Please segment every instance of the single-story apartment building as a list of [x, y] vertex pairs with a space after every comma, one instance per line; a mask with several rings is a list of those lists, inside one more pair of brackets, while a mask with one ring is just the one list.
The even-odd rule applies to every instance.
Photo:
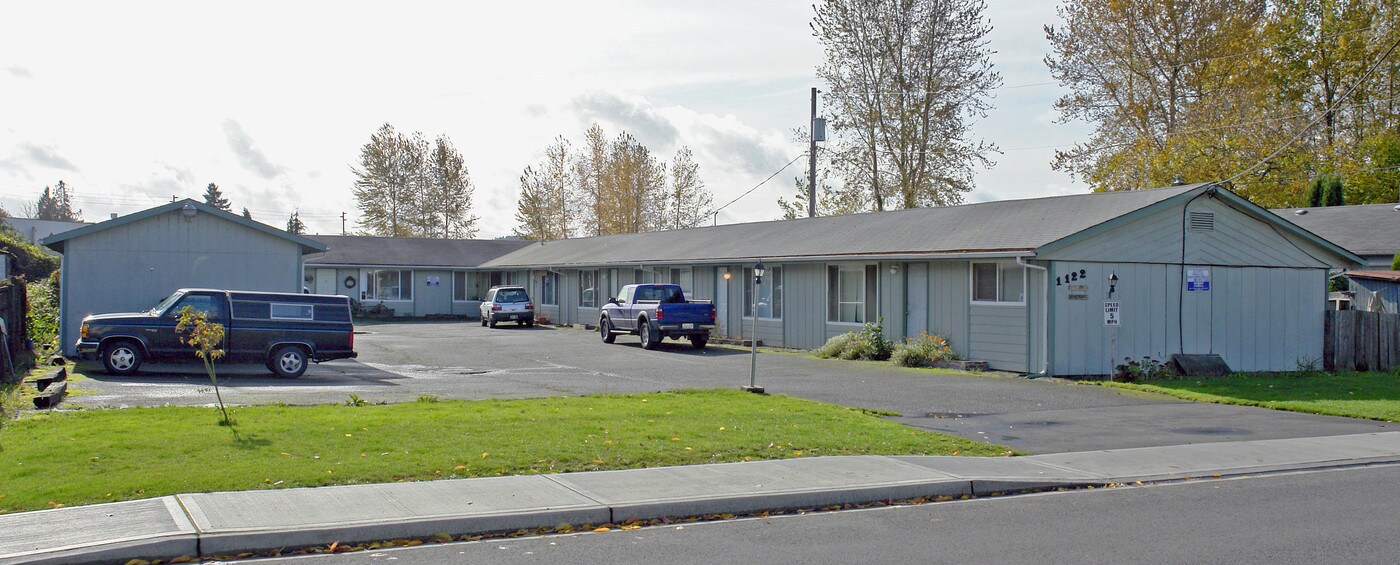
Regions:
[[[713, 301], [719, 313], [717, 335], [734, 338], [756, 337], [766, 345], [810, 349], [835, 336], [880, 320], [889, 339], [900, 339], [926, 332], [944, 337], [961, 357], [986, 361], [993, 369], [1055, 375], [1104, 375], [1127, 358], [1165, 360], [1175, 353], [1216, 353], [1237, 371], [1291, 371], [1300, 360], [1321, 359], [1328, 276], [1360, 265], [1366, 259], [1213, 183], [1146, 190], [1098, 193], [537, 242], [294, 235], [186, 200], [51, 237], [45, 244], [64, 254], [65, 345], [71, 344], [75, 320], [93, 307], [79, 298], [84, 292], [143, 297], [117, 309], [144, 308], [177, 286], [203, 286], [345, 294], [368, 306], [381, 304], [404, 316], [447, 314], [474, 316], [483, 292], [496, 284], [522, 284], [531, 290], [538, 316], [562, 324], [596, 324], [601, 306], [624, 285], [642, 281], [679, 283], [693, 299]], [[761, 285], [753, 285], [753, 267], [762, 261], [767, 272]], [[103, 289], [112, 278], [125, 286]]]
[[[1165, 360], [1175, 353], [1217, 353], [1236, 371], [1292, 370], [1299, 360], [1321, 359], [1328, 272], [1357, 266], [1363, 258], [1213, 183], [1159, 189], [1100, 193], [539, 242], [482, 263], [479, 269], [526, 274], [540, 314], [560, 323], [597, 323], [600, 305], [626, 283], [659, 281], [680, 283], [693, 298], [713, 300], [720, 314], [718, 333], [728, 338], [755, 335], [767, 345], [814, 349], [832, 337], [882, 319], [886, 334], [894, 340], [926, 332], [943, 336], [962, 357], [987, 361], [993, 369], [1057, 375], [1109, 375], [1125, 357]], [[762, 261], [768, 273], [762, 285], [752, 286], [751, 268]]]
[[60, 341], [64, 353], [72, 356], [83, 316], [98, 313], [141, 311], [149, 308], [179, 288], [200, 287], [279, 292], [300, 292], [302, 288], [302, 261], [305, 254], [325, 251], [324, 244], [216, 208], [189, 198], [128, 215], [50, 235], [42, 240], [44, 245], [62, 255], [60, 282]]
[[477, 315], [480, 300], [493, 285], [524, 283], [524, 274], [477, 270], [481, 263], [528, 245], [528, 241], [511, 239], [479, 240], [314, 235], [308, 237], [325, 246], [325, 252], [307, 257], [304, 284], [313, 293], [347, 295], [367, 307], [380, 305], [393, 310], [396, 316]]

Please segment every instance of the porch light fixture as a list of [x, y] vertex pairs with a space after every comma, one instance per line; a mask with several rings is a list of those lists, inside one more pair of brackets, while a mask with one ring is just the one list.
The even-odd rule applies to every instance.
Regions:
[[761, 261], [753, 266], [754, 278], [753, 282], [754, 288], [752, 295], [753, 330], [750, 337], [751, 347], [751, 363], [750, 384], [740, 389], [750, 392], [762, 394], [765, 389], [756, 385], [757, 331], [758, 313], [757, 308], [758, 294], [758, 288], [762, 283], [762, 278], [765, 273], [765, 268]]
[[1109, 288], [1109, 296], [1112, 297], [1116, 289], [1116, 285], [1119, 280], [1118, 276], [1116, 275], [1116, 271], [1112, 271], [1108, 278]]
[[891, 275], [896, 275], [899, 273], [900, 267], [898, 263], [894, 263], [889, 266], [889, 271]]

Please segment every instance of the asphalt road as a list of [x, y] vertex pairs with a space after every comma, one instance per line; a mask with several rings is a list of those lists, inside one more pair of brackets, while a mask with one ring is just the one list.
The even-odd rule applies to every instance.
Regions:
[[637, 530], [481, 541], [332, 555], [261, 560], [257, 563], [360, 565], [364, 564], [471, 563], [523, 564], [544, 563], [948, 563], [1195, 563], [1232, 564], [1395, 563], [1400, 527], [1400, 508], [1388, 494], [1400, 488], [1400, 466], [1373, 467], [983, 499], [912, 506], [653, 527]]
[[[696, 351], [686, 341], [668, 341], [657, 351], [642, 350], [636, 337], [620, 336], [616, 344], [602, 344], [595, 333], [576, 330], [504, 325], [492, 330], [467, 321], [360, 324], [356, 342], [360, 358], [314, 365], [300, 380], [275, 379], [261, 367], [220, 367], [224, 400], [236, 404], [341, 404], [352, 394], [371, 402], [403, 402], [428, 394], [447, 399], [523, 398], [608, 393], [634, 393], [690, 388], [737, 387], [749, 383], [750, 356], [747, 349], [715, 346]], [[901, 368], [882, 363], [823, 360], [797, 353], [759, 352], [758, 384], [771, 392], [844, 405], [897, 412], [907, 425], [1008, 445], [1025, 452], [1042, 453], [1208, 442], [1304, 437], [1395, 430], [1397, 424], [1290, 413], [1243, 407], [1187, 403], [1106, 388], [995, 374], [971, 376]], [[156, 366], [136, 377], [110, 377], [91, 365], [80, 367], [91, 378], [76, 385], [84, 391], [69, 401], [91, 407], [212, 405], [212, 388], [197, 364]]]

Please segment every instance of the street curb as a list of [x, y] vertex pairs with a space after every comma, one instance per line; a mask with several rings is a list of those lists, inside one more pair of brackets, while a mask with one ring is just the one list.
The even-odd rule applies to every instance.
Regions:
[[559, 525], [618, 524], [628, 521], [808, 510], [891, 501], [1012, 493], [1139, 482], [1154, 482], [1400, 463], [1400, 432], [1184, 445], [1002, 458], [923, 456], [820, 457], [658, 468], [401, 483], [191, 494], [0, 516], [0, 552], [0, 563], [91, 563], [184, 556], [204, 558], [248, 552], [284, 551], [339, 542], [343, 545], [399, 539], [426, 539], [443, 532], [454, 537], [552, 529]]
[[118, 538], [94, 540], [19, 552], [0, 556], [0, 563], [50, 564], [97, 563], [123, 562], [135, 555], [153, 555], [171, 557], [183, 555], [194, 556], [199, 553], [199, 535], [195, 526], [180, 506], [174, 495], [159, 498], [38, 511], [8, 516], [23, 516], [28, 517], [35, 528], [20, 527], [3, 531], [5, 535], [26, 536], [28, 529], [59, 527], [78, 529], [80, 534], [90, 534], [103, 529], [102, 520], [130, 517], [122, 511], [137, 508], [139, 513], [168, 513], [172, 528], [168, 531]]

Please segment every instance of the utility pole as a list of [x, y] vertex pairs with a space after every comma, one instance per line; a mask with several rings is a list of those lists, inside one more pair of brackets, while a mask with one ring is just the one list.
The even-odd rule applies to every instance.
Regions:
[[811, 87], [811, 118], [809, 122], [809, 132], [810, 142], [809, 146], [808, 205], [808, 214], [811, 218], [816, 216], [816, 179], [817, 121], [817, 95], [819, 90], [815, 87]]
[[346, 236], [346, 213], [342, 212], [341, 216], [342, 224], [342, 236]]

